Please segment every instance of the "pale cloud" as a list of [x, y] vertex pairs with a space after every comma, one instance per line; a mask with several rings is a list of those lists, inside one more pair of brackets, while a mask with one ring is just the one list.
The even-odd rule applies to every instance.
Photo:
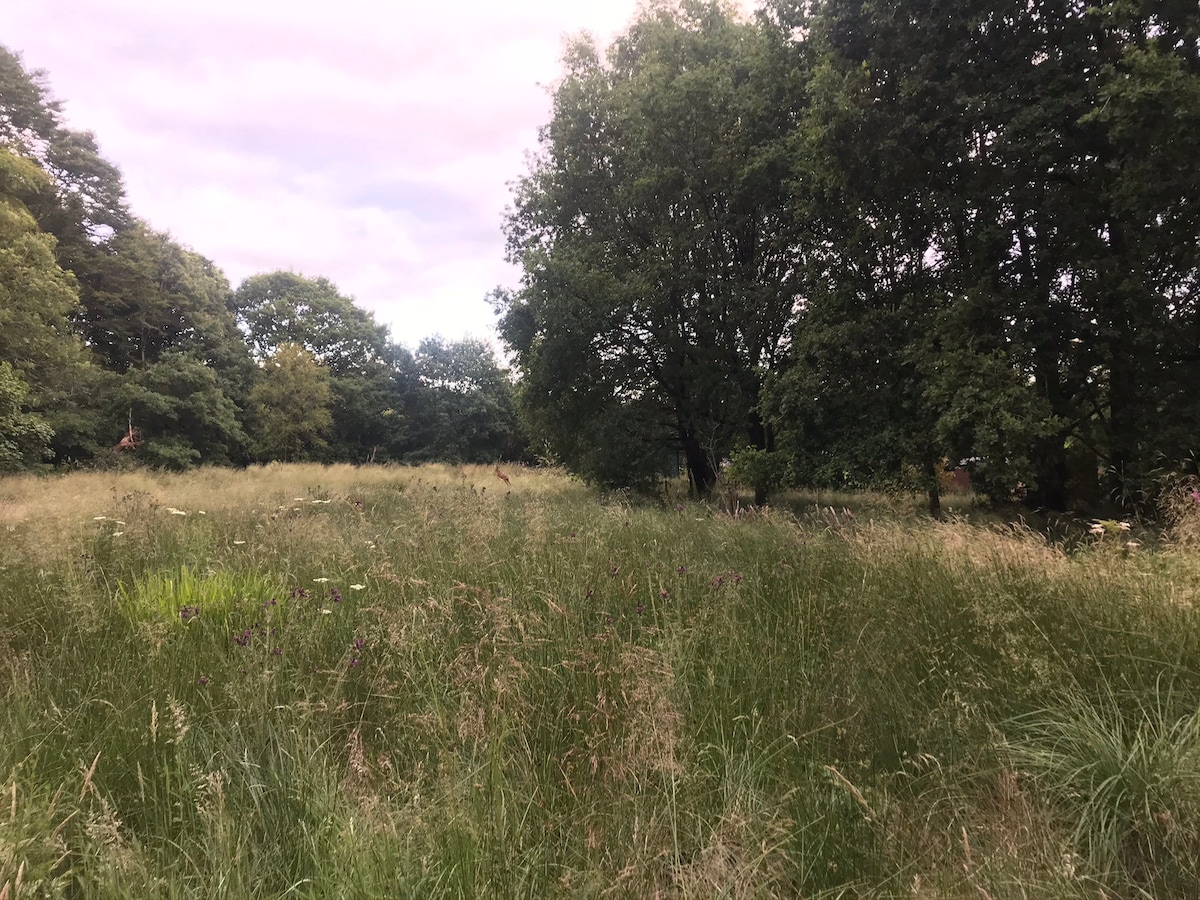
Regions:
[[519, 0], [501, 3], [467, 0], [445, 5], [379, 0], [341, 0], [337, 3], [258, 0], [41, 0], [1, 4], [0, 42], [23, 55], [27, 67], [44, 68], [72, 126], [94, 131], [104, 154], [123, 170], [133, 212], [216, 262], [235, 284], [248, 275], [281, 268], [328, 277], [391, 328], [396, 339], [412, 345], [428, 334], [488, 336], [494, 319], [482, 297], [496, 285], [515, 286], [519, 274], [503, 260], [502, 213], [510, 198], [508, 184], [523, 174], [539, 128], [551, 115], [547, 87], [557, 79], [564, 37], [587, 29], [605, 42], [634, 16], [637, 0]]

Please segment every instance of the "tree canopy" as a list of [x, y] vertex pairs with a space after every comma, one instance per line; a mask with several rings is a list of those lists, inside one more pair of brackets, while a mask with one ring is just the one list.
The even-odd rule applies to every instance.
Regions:
[[936, 511], [939, 467], [969, 459], [978, 484], [996, 497], [1024, 491], [1029, 503], [1057, 508], [1102, 490], [1114, 499], [1144, 498], [1158, 472], [1194, 451], [1200, 407], [1189, 386], [1197, 383], [1200, 164], [1189, 150], [1200, 142], [1200, 7], [1135, 0], [976, 0], [950, 5], [901, 0], [772, 0], [751, 20], [717, 2], [654, 2], [604, 51], [585, 38], [572, 43], [530, 173], [518, 183], [507, 222], [510, 255], [524, 270], [521, 289], [497, 296], [502, 331], [522, 374], [521, 405], [536, 440], [582, 473], [607, 483], [633, 483], [673, 452], [683, 455], [697, 489], [711, 489], [716, 461], [743, 445], [780, 456], [797, 479], [825, 485], [907, 484], [926, 487]]

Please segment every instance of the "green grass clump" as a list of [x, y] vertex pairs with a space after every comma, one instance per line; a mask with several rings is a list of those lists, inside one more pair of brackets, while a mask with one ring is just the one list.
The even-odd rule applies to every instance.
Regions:
[[1084, 545], [1069, 555], [1026, 530], [845, 515], [762, 513], [735, 519], [700, 503], [640, 504], [598, 495], [554, 472], [516, 469], [505, 486], [487, 468], [273, 466], [172, 477], [134, 473], [0, 481], [0, 889], [24, 897], [923, 897], [1191, 897], [1200, 895], [1196, 833], [1200, 635], [1195, 558], [1179, 546], [1150, 551]]

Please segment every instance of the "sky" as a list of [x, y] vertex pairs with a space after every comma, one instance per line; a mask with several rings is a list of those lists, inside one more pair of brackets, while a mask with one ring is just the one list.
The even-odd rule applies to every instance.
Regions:
[[282, 269], [327, 278], [392, 329], [392, 339], [413, 347], [425, 336], [494, 338], [494, 316], [484, 297], [495, 286], [517, 287], [520, 270], [505, 262], [502, 223], [513, 181], [525, 173], [541, 127], [551, 115], [549, 90], [559, 78], [564, 39], [587, 30], [605, 45], [633, 19], [638, 0], [461, 0], [448, 4], [383, 0], [0, 0], [0, 42], [22, 56], [26, 69], [44, 69], [54, 98], [63, 101], [67, 126], [95, 133], [103, 155], [123, 172], [130, 208], [149, 225], [214, 261], [235, 286], [248, 275]]

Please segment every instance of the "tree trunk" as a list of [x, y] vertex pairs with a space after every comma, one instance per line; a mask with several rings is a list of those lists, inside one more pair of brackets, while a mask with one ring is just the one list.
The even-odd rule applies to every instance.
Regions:
[[717, 474], [711, 454], [704, 448], [693, 434], [686, 431], [682, 436], [682, 441], [690, 482], [695, 493], [700, 499], [706, 499], [711, 496], [716, 484]]
[[935, 519], [942, 519], [942, 512], [940, 494], [940, 484], [938, 478], [937, 463], [928, 457], [924, 464], [926, 486], [930, 516]]

